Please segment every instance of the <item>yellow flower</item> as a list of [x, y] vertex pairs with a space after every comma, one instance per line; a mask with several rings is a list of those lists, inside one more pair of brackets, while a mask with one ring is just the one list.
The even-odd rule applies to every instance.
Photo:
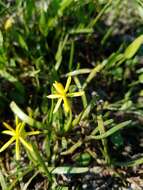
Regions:
[[13, 18], [11, 17], [10, 17], [5, 21], [4, 28], [6, 30], [7, 30], [12, 27], [12, 26], [14, 22]]
[[16, 155], [16, 159], [19, 160], [20, 158], [20, 142], [31, 152], [33, 152], [33, 149], [30, 143], [26, 142], [25, 138], [28, 136], [40, 134], [40, 131], [34, 131], [26, 132], [24, 128], [25, 127], [25, 123], [23, 122], [19, 122], [18, 118], [16, 116], [16, 122], [15, 120], [16, 128], [17, 129], [13, 129], [8, 123], [4, 122], [3, 121], [3, 125], [9, 130], [5, 130], [1, 132], [4, 134], [9, 135], [11, 136], [10, 140], [9, 140], [0, 148], [0, 152], [2, 152], [3, 151], [15, 141], [15, 147]]
[[57, 103], [54, 109], [53, 113], [57, 112], [57, 111], [60, 106], [63, 100], [64, 108], [65, 112], [69, 112], [70, 110], [70, 105], [68, 99], [68, 97], [75, 97], [82, 96], [84, 93], [84, 91], [76, 92], [72, 93], [68, 93], [68, 92], [70, 85], [71, 81], [71, 77], [68, 77], [65, 88], [64, 88], [62, 84], [56, 81], [55, 82], [53, 85], [56, 91], [56, 94], [52, 94], [47, 96], [48, 98], [53, 99], [58, 99]]

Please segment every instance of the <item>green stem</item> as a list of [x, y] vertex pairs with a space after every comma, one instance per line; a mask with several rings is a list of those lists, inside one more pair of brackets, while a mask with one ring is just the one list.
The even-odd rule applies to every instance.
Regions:
[[[97, 107], [97, 113], [98, 111], [97, 115], [97, 119], [98, 127], [100, 134], [101, 135], [105, 133], [105, 130], [103, 120], [101, 113], [101, 111], [99, 107]], [[101, 139], [103, 147], [103, 153], [105, 157], [106, 162], [109, 164], [110, 162], [110, 157], [108, 151], [108, 144], [107, 139], [103, 138], [105, 139]]]

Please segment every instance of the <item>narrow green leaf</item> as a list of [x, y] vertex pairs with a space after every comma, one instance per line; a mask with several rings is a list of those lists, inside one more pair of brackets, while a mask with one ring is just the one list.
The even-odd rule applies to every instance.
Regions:
[[[74, 79], [76, 85], [81, 92], [82, 90], [82, 86], [81, 82], [77, 76], [75, 76]], [[85, 92], [81, 98], [82, 98], [82, 103], [84, 108], [88, 107], [87, 106], [87, 99], [86, 94]]]
[[139, 82], [142, 83], [143, 83], [143, 74], [140, 74], [139, 77]]
[[84, 68], [82, 69], [78, 69], [70, 72], [62, 76], [65, 76], [63, 77], [73, 76], [77, 76], [77, 75], [90, 73], [90, 72], [93, 70], [88, 68]]
[[82, 88], [85, 89], [88, 84], [97, 74], [99, 72], [104, 68], [105, 64], [106, 63], [101, 63], [97, 65], [92, 69], [92, 70], [88, 76], [85, 82], [86, 83], [84, 83]]
[[62, 0], [60, 4], [60, 9], [58, 11], [58, 15], [61, 16], [63, 15], [63, 11], [68, 7], [70, 6], [73, 1], [74, 3], [74, 0]]
[[124, 55], [120, 53], [116, 52], [117, 53], [112, 53], [109, 57], [107, 61], [106, 67], [109, 68], [115, 66], [116, 63], [121, 62], [122, 62], [123, 59], [124, 61]]
[[28, 47], [23, 37], [21, 37], [23, 36], [19, 34], [18, 36], [18, 40], [21, 47], [27, 51], [28, 51]]
[[17, 78], [9, 73], [4, 69], [1, 69], [0, 72], [0, 76], [4, 78], [8, 81], [14, 84], [18, 91], [22, 93], [24, 95], [25, 92], [24, 87], [21, 83], [22, 82], [19, 82]]
[[41, 32], [44, 36], [47, 36], [48, 32], [48, 28], [47, 23], [46, 14], [43, 9], [42, 11], [41, 9], [41, 12], [39, 22], [39, 28]]
[[54, 174], [76, 174], [85, 173], [89, 171], [89, 168], [87, 167], [74, 167], [68, 166], [70, 167], [64, 166], [66, 167], [54, 167], [56, 168], [52, 167], [50, 168], [49, 166], [49, 171], [53, 172], [51, 173]]
[[43, 171], [47, 176], [50, 182], [52, 180], [51, 175], [48, 169], [48, 168], [45, 164], [45, 162], [40, 154], [36, 145], [34, 144], [32, 144], [34, 152], [36, 156], [37, 160], [39, 163], [38, 163], [42, 169]]
[[25, 190], [29, 189], [28, 188], [28, 187], [34, 178], [38, 175], [39, 171], [38, 171], [34, 173], [34, 176], [33, 174], [31, 178], [30, 176], [30, 178], [24, 185], [22, 189]]
[[64, 39], [61, 39], [59, 43], [57, 52], [55, 56], [55, 57], [56, 62], [55, 67], [56, 72], [58, 70], [60, 66], [62, 61], [62, 57], [63, 51], [68, 39], [68, 35], [65, 35]]
[[68, 33], [73, 34], [87, 33], [92, 33], [94, 31], [93, 28], [76, 28], [74, 29], [73, 29]]
[[0, 172], [0, 182], [2, 190], [4, 190], [8, 189], [5, 178], [1, 170]]
[[99, 173], [103, 170], [102, 169], [101, 167], [95, 167], [91, 168], [87, 167], [78, 167], [64, 166], [66, 167], [62, 166], [64, 167], [48, 167], [49, 171], [53, 174], [77, 174], [91, 172], [98, 174]]
[[124, 53], [125, 60], [126, 59], [131, 59], [136, 53], [142, 44], [143, 42], [143, 35], [141, 35], [135, 39], [127, 48]]
[[[97, 105], [97, 119], [98, 127], [100, 135], [105, 134], [105, 129], [103, 119], [101, 112], [100, 114], [101, 111]], [[103, 147], [103, 154], [107, 163], [109, 164], [110, 162], [110, 157], [108, 151], [108, 144], [107, 139], [103, 138], [104, 139], [101, 139]]]
[[143, 164], [143, 157], [140, 158], [126, 162], [115, 162], [114, 165], [122, 167], [132, 167]]
[[73, 62], [74, 54], [75, 47], [74, 46], [74, 41], [72, 41], [71, 44], [70, 54], [69, 65], [69, 71], [73, 70], [72, 69]]
[[61, 155], [66, 155], [71, 154], [78, 148], [82, 145], [82, 141], [80, 140], [72, 146], [67, 150], [63, 152], [61, 152]]
[[42, 123], [41, 123], [38, 121], [37, 121], [30, 117], [21, 110], [13, 100], [10, 104], [10, 107], [11, 109], [15, 114], [16, 115], [24, 122], [30, 125], [30, 126], [34, 126], [38, 128], [41, 128], [42, 127]]
[[3, 35], [1, 31], [0, 32], [0, 47], [4, 46], [3, 45]]
[[17, 78], [13, 76], [9, 73], [3, 69], [4, 70], [0, 70], [0, 75], [4, 78], [10, 82], [12, 82], [13, 83], [18, 81], [18, 79]]
[[105, 5], [95, 18], [91, 20], [91, 21], [88, 26], [88, 27], [92, 27], [95, 26], [95, 25], [97, 22], [103, 15], [112, 2], [112, 0], [109, 0], [108, 3], [105, 4]]
[[122, 129], [131, 123], [131, 120], [127, 121], [121, 123], [110, 129], [103, 134], [95, 136], [91, 136], [93, 135], [87, 137], [87, 141], [89, 139], [93, 139], [98, 140], [104, 138], [106, 138], [116, 132]]

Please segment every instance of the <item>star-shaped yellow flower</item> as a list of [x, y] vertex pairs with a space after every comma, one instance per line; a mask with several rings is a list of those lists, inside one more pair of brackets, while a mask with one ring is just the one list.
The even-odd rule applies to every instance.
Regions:
[[70, 105], [68, 99], [70, 97], [75, 97], [82, 96], [84, 93], [84, 91], [81, 91], [72, 93], [68, 93], [68, 92], [70, 85], [71, 81], [71, 77], [68, 77], [65, 88], [64, 87], [62, 84], [56, 81], [55, 82], [53, 85], [56, 91], [56, 94], [52, 94], [47, 96], [48, 98], [53, 99], [58, 99], [57, 103], [54, 109], [53, 113], [57, 112], [57, 111], [60, 106], [63, 100], [64, 108], [65, 112], [69, 112], [71, 108], [70, 109]]
[[4, 151], [9, 146], [15, 141], [15, 143], [16, 159], [19, 160], [20, 158], [20, 141], [24, 146], [24, 147], [30, 151], [31, 152], [33, 152], [33, 149], [30, 143], [26, 142], [26, 140], [25, 140], [27, 136], [35, 135], [40, 134], [40, 131], [34, 131], [26, 132], [24, 128], [25, 127], [25, 123], [24, 122], [20, 122], [16, 116], [16, 122], [15, 120], [16, 128], [17, 129], [13, 129], [8, 123], [4, 122], [3, 121], [3, 125], [9, 130], [5, 130], [1, 132], [4, 134], [9, 135], [11, 136], [10, 140], [9, 140], [0, 148], [0, 152]]

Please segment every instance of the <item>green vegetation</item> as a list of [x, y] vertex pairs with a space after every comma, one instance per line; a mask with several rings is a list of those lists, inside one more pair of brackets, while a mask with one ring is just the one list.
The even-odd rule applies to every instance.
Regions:
[[[143, 41], [143, 28], [142, 24], [143, 14], [143, 0], [137, 0], [48, 0], [6, 0], [0, 2], [0, 185], [2, 190], [18, 190], [37, 189], [68, 190], [73, 186], [75, 190], [82, 189], [82, 184], [76, 182], [76, 176], [85, 175], [92, 173], [96, 175], [100, 173], [105, 173], [120, 179], [124, 187], [132, 187], [131, 179], [134, 172], [133, 168], [136, 167], [139, 171], [143, 162], [142, 144], [143, 134], [143, 91], [142, 87], [143, 79], [143, 49], [142, 45]], [[142, 183], [139, 174], [141, 171], [136, 175], [141, 182], [135, 188], [140, 190]], [[68, 178], [73, 177], [73, 183], [68, 183]], [[128, 170], [132, 172], [126, 176]]]

